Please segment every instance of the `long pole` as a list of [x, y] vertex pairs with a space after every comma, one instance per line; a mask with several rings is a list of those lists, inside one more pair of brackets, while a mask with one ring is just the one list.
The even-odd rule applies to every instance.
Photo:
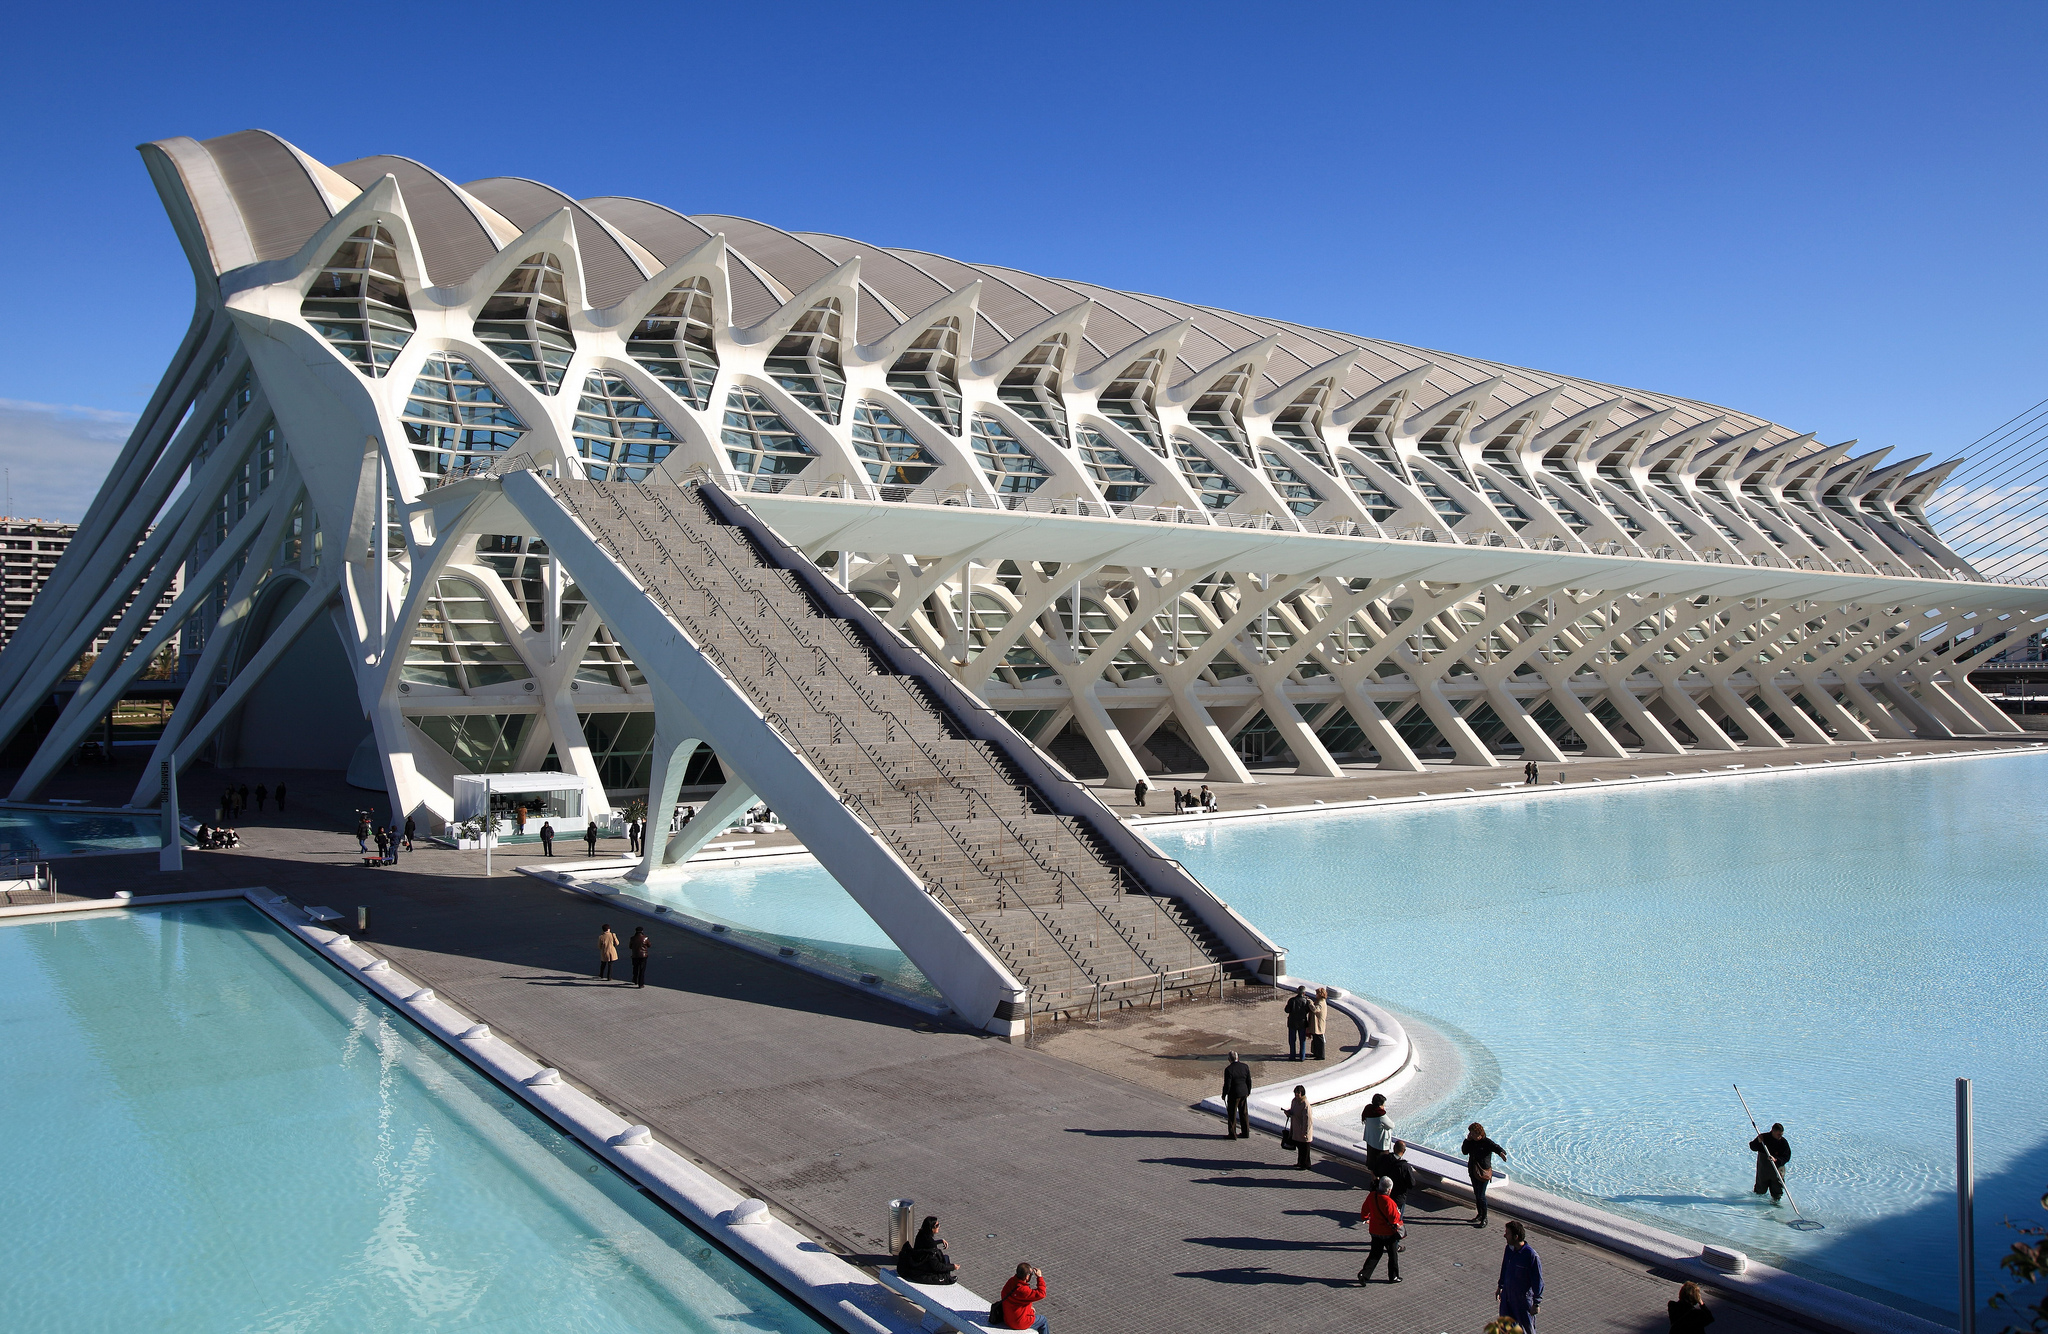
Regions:
[[488, 879], [491, 874], [491, 853], [495, 821], [491, 800], [491, 779], [487, 776], [484, 783], [485, 799], [483, 817], [483, 836], [485, 852], [485, 874]]
[[1956, 1174], [1958, 1217], [1958, 1267], [1960, 1334], [1974, 1334], [1976, 1306], [1974, 1291], [1974, 1173], [1973, 1150], [1973, 1092], [1971, 1079], [1959, 1077], [1955, 1080]]
[[[1771, 1166], [1774, 1175], [1800, 1220], [1804, 1222], [1804, 1216], [1791, 1192], [1781, 1169], [1767, 1148], [1763, 1153], [1764, 1158]], [[1735, 1090], [1749, 1120], [1757, 1140], [1761, 1141], [1763, 1133], [1760, 1129], [1738, 1085], [1734, 1085]]]

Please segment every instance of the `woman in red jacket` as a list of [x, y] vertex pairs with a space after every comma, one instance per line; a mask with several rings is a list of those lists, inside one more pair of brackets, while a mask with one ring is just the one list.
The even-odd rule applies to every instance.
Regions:
[[1044, 1329], [1038, 1322], [1034, 1303], [1045, 1298], [1046, 1286], [1042, 1270], [1027, 1262], [1018, 1265], [1014, 1276], [1005, 1283], [1001, 1293], [1002, 1327], [1014, 1330]]

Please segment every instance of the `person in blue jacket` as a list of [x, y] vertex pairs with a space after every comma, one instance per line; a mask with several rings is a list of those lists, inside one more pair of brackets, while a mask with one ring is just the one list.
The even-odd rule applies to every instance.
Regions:
[[1499, 1314], [1514, 1319], [1527, 1334], [1535, 1334], [1534, 1318], [1540, 1306], [1544, 1287], [1540, 1257], [1527, 1243], [1522, 1222], [1511, 1220], [1504, 1225], [1505, 1247], [1496, 1294], [1499, 1302]]

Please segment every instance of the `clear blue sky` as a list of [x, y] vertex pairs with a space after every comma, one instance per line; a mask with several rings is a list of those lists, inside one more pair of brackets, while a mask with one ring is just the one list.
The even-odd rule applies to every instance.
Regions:
[[527, 175], [581, 196], [611, 192], [994, 262], [1725, 403], [1823, 436], [1947, 454], [2044, 396], [2042, 214], [2048, 6], [2026, 5], [806, 5], [446, 5], [359, 10], [272, 5], [37, 5], [15, 11], [1, 59], [9, 318], [0, 323], [0, 460], [13, 470], [17, 512], [74, 518], [184, 328], [191, 280], [133, 146], [153, 138], [269, 128], [330, 163], [380, 151], [417, 157], [455, 179]]

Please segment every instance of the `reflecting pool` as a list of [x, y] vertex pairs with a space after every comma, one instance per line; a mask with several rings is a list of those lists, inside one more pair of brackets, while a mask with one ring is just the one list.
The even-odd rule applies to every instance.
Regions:
[[732, 933], [774, 950], [788, 949], [829, 970], [850, 976], [873, 975], [884, 988], [923, 1001], [938, 1001], [939, 993], [865, 911], [812, 857], [743, 860], [723, 866], [694, 868], [641, 883], [621, 878], [586, 882], [730, 929]]
[[145, 851], [162, 847], [161, 824], [155, 813], [134, 815], [96, 811], [70, 811], [60, 808], [0, 808], [0, 858], [25, 857], [49, 857], [80, 853]]
[[9, 1221], [8, 1280], [0, 1286], [0, 1329], [333, 1330], [817, 1331], [822, 1327], [790, 1301], [239, 900], [0, 924], [0, 1183]]
[[[1927, 1314], [1954, 1313], [1953, 1078], [1976, 1080], [1979, 1296], [2002, 1287], [1996, 1261], [2012, 1239], [1999, 1220], [2041, 1223], [2048, 1167], [2048, 1046], [2040, 1033], [2048, 982], [2048, 859], [2040, 834], [2048, 755], [2026, 754], [1748, 778], [1147, 831], [1290, 952], [1290, 972], [1349, 987], [1440, 1027], [1457, 1042], [1466, 1072], [1456, 1092], [1434, 1108], [1393, 1108], [1398, 1128], [1421, 1142], [1451, 1151], [1472, 1119], [1508, 1147], [1523, 1180]], [[1826, 1230], [1791, 1230], [1792, 1211], [1751, 1194], [1750, 1128], [1731, 1086], [1739, 1081], [1761, 1121], [1785, 1121], [1794, 1152], [1788, 1176], [1797, 1203]]]

